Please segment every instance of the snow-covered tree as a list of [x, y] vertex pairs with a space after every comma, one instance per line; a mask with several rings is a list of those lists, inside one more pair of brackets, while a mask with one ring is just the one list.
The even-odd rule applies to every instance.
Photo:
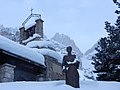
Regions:
[[[118, 10], [115, 11], [115, 12], [118, 16], [118, 17], [115, 24], [113, 25], [107, 21], [105, 23], [105, 30], [107, 31], [108, 35], [107, 37], [101, 38], [99, 42], [98, 41], [98, 46], [96, 48], [97, 53], [92, 57], [93, 61], [94, 61], [93, 63], [95, 67], [95, 71], [93, 72], [97, 73], [98, 77], [96, 78], [99, 80], [116, 81], [120, 81], [120, 11]], [[113, 1], [118, 7], [119, 8], [120, 8], [120, 4], [117, 0], [113, 0]]]

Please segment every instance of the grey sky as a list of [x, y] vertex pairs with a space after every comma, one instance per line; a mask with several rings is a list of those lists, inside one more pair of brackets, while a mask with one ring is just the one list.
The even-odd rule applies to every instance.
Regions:
[[42, 19], [45, 21], [44, 24], [44, 32], [46, 36], [50, 38], [57, 32], [70, 36], [76, 43], [82, 52], [84, 52], [88, 49], [92, 47], [101, 37], [106, 36], [106, 33], [104, 29], [104, 22], [107, 20], [113, 23], [115, 22], [116, 16], [114, 13], [115, 9], [117, 9], [117, 6], [114, 5], [112, 1], [113, 0], [0, 0], [0, 12], [1, 10], [0, 17], [0, 24], [2, 24], [7, 27], [19, 27], [23, 21], [27, 18], [30, 13], [31, 6], [34, 10], [33, 13], [39, 13], [42, 15]]

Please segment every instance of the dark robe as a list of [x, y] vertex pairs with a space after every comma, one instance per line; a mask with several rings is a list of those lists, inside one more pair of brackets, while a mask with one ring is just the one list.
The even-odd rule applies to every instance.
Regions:
[[79, 88], [79, 74], [77, 70], [79, 67], [79, 61], [74, 62], [74, 61], [76, 57], [75, 55], [65, 55], [63, 59], [63, 61], [62, 66], [64, 67], [63, 70], [64, 74], [65, 72], [66, 78], [66, 84], [76, 88]]

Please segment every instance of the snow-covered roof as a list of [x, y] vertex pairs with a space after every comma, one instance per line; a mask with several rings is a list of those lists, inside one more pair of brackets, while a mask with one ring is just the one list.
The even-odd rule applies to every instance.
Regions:
[[33, 48], [39, 48], [44, 47], [48, 48], [49, 47], [54, 48], [55, 47], [53, 43], [50, 41], [33, 41], [29, 42], [26, 46]]
[[52, 57], [58, 60], [58, 62], [62, 63], [62, 59], [61, 55], [57, 52], [49, 49], [33, 49], [35, 50], [39, 53], [41, 53], [43, 55], [47, 55]]
[[6, 38], [2, 36], [0, 36], [0, 49], [4, 50], [11, 53], [25, 58], [40, 64], [43, 65], [44, 65], [44, 56], [36, 51], [35, 51], [30, 48], [19, 44]]
[[30, 24], [26, 26], [25, 25], [25, 30], [26, 30], [34, 26], [35, 24], [36, 23], [31, 23], [33, 24]]
[[22, 41], [22, 43], [26, 43], [33, 40], [38, 37], [39, 38], [40, 38], [42, 37], [38, 34], [32, 34], [34, 35], [30, 37], [26, 40]]
[[[46, 40], [42, 41], [33, 41], [29, 42], [26, 46], [27, 46], [31, 48], [35, 48], [33, 49], [37, 51], [37, 52], [42, 54], [43, 55], [47, 55], [52, 57], [58, 60], [58, 62], [62, 63], [62, 55], [59, 54], [59, 52], [52, 50], [49, 49], [49, 47], [55, 49], [55, 47], [56, 47], [54, 43], [50, 41], [44, 41]], [[43, 47], [44, 47], [44, 48], [43, 49]], [[38, 50], [38, 48], [39, 48], [39, 49]]]

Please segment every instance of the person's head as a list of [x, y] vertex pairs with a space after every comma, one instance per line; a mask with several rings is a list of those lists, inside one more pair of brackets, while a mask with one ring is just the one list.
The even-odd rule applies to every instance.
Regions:
[[72, 52], [72, 47], [70, 46], [69, 45], [66, 49], [67, 52], [70, 53]]

